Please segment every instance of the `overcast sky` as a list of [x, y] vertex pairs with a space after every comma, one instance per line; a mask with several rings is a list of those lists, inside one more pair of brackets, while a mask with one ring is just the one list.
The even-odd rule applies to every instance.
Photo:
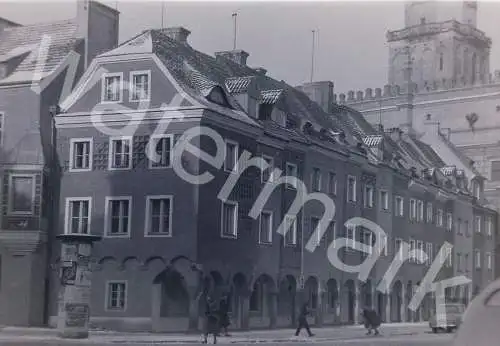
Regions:
[[[232, 12], [238, 11], [237, 47], [250, 53], [248, 64], [253, 67], [262, 66], [268, 70], [269, 75], [295, 85], [309, 81], [311, 68], [312, 29], [319, 30], [316, 45], [314, 80], [332, 80], [335, 85], [335, 92], [343, 92], [360, 89], [382, 87], [387, 80], [388, 51], [385, 38], [386, 30], [402, 29], [404, 20], [404, 2], [342, 2], [247, 2], [243, 3], [229, 2], [165, 2], [164, 26], [184, 26], [192, 32], [188, 40], [194, 48], [210, 54], [216, 51], [233, 49], [233, 29]], [[17, 1], [7, 2], [0, 0], [0, 16], [24, 24], [72, 18], [76, 13], [76, 1], [49, 2], [39, 1], [35, 2]], [[161, 26], [161, 3], [148, 1], [101, 1], [110, 6], [117, 7], [120, 12], [120, 42], [127, 39], [144, 29]], [[481, 2], [479, 6], [478, 27], [489, 35], [493, 41], [490, 63], [492, 71], [500, 66], [500, 2]]]

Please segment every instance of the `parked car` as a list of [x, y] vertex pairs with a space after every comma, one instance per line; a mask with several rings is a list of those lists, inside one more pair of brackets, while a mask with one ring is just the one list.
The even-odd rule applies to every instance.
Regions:
[[473, 299], [464, 313], [462, 325], [455, 336], [453, 346], [491, 346], [500, 344], [500, 279], [491, 283]]
[[429, 325], [433, 332], [436, 333], [441, 330], [448, 332], [451, 332], [457, 329], [460, 325], [462, 321], [462, 316], [465, 310], [465, 306], [462, 304], [452, 303], [448, 303], [443, 307], [446, 313], [443, 317], [441, 321], [435, 313], [429, 320]]

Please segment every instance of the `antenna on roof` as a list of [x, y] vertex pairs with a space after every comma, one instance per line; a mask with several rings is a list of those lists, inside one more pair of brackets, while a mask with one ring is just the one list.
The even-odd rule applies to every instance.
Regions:
[[165, 10], [164, 5], [165, 5], [163, 1], [161, 3], [161, 29], [164, 29], [164, 14]]
[[237, 32], [237, 11], [236, 11], [232, 13], [233, 23], [233, 27], [234, 31], [233, 36], [233, 50], [236, 50], [236, 46]]
[[311, 69], [310, 80], [311, 84], [313, 82], [314, 72], [314, 68], [315, 50], [315, 44], [316, 30], [312, 30], [312, 44], [311, 63]]

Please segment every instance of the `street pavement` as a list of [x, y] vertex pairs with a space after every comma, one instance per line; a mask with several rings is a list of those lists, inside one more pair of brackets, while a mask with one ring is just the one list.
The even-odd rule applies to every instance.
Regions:
[[[313, 329], [314, 337], [308, 338], [304, 330], [301, 336], [295, 337], [292, 329], [239, 332], [235, 332], [229, 337], [218, 337], [218, 344], [225, 345], [258, 345], [294, 346], [308, 344], [315, 344], [357, 346], [451, 346], [452, 334], [432, 334], [426, 324], [400, 324], [386, 324], [381, 327], [381, 336], [365, 336], [366, 330], [361, 326], [329, 327], [330, 328]], [[0, 346], [8, 346], [32, 346], [39, 345], [70, 346], [74, 345], [83, 346], [107, 345], [136, 346], [169, 345], [167, 344], [186, 345], [200, 344], [202, 336], [196, 335], [170, 334], [102, 332], [97, 331], [91, 332], [90, 338], [83, 340], [70, 340], [58, 338], [55, 330], [51, 329], [27, 328], [7, 328], [0, 328]], [[210, 344], [212, 339], [208, 338]]]

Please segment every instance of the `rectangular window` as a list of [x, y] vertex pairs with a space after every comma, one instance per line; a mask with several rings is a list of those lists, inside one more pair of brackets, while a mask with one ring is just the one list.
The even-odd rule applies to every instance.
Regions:
[[149, 168], [166, 168], [171, 167], [172, 147], [173, 137], [169, 135], [160, 135], [158, 136], [152, 136], [149, 143]]
[[331, 195], [336, 195], [337, 191], [337, 185], [336, 174], [332, 172], [329, 173], [328, 188], [328, 193]]
[[4, 136], [5, 126], [5, 114], [0, 112], [0, 149], [3, 145]]
[[335, 244], [336, 236], [336, 225], [335, 221], [331, 221], [329, 226], [327, 230], [326, 245], [328, 248], [332, 243]]
[[482, 225], [481, 218], [482, 220], [481, 216], [475, 216], [475, 232], [477, 233], [481, 233], [482, 229]]
[[416, 217], [418, 222], [422, 222], [424, 219], [424, 205], [423, 201], [419, 200], [417, 202], [417, 213]]
[[274, 165], [274, 160], [272, 157], [263, 155], [262, 158], [269, 166], [269, 167], [265, 169], [262, 166], [261, 171], [261, 182], [264, 183], [268, 182], [268, 181], [272, 182], [274, 179], [273, 175]]
[[414, 199], [410, 199], [410, 220], [414, 220], [416, 219], [417, 211], [416, 204], [416, 200]]
[[70, 142], [70, 171], [88, 171], [92, 170], [92, 154], [93, 138], [79, 138], [77, 139], [73, 138]]
[[446, 226], [446, 230], [448, 231], [452, 231], [453, 225], [453, 218], [451, 213], [447, 213]]
[[476, 269], [480, 269], [481, 267], [481, 254], [479, 250], [475, 250], [475, 267]]
[[346, 227], [347, 235], [347, 244], [346, 251], [354, 251], [354, 249], [356, 238], [356, 227], [351, 225], [350, 225]]
[[424, 246], [423, 241], [417, 241], [417, 248], [418, 252], [417, 256], [419, 263], [424, 263]]
[[[297, 167], [295, 164], [286, 162], [286, 177], [293, 177], [297, 178], [298, 173], [297, 171]], [[287, 187], [292, 189], [296, 188], [296, 182], [291, 179], [287, 179], [286, 181]]]
[[272, 218], [273, 213], [270, 211], [263, 211], [260, 216], [259, 242], [259, 243], [264, 244], [271, 244], [272, 242], [273, 226], [273, 216]]
[[382, 190], [381, 192], [380, 190], [380, 199], [381, 209], [386, 211], [389, 210], [389, 196], [387, 191]]
[[427, 243], [426, 246], [426, 253], [428, 257], [427, 260], [427, 265], [431, 265], [433, 260], [433, 244], [431, 243]]
[[464, 231], [467, 237], [469, 237], [471, 235], [470, 232], [469, 222], [468, 220], [464, 222]]
[[233, 171], [237, 171], [237, 164], [239, 156], [239, 145], [235, 142], [228, 140], [226, 140], [226, 152], [224, 165], [225, 171], [229, 172]]
[[90, 234], [91, 212], [91, 197], [84, 197], [80, 198], [66, 198], [66, 215], [65, 230], [65, 234]]
[[487, 234], [490, 238], [492, 236], [493, 232], [493, 224], [492, 217], [488, 215], [486, 223], [487, 230]]
[[132, 71], [130, 74], [130, 79], [131, 83], [130, 90], [130, 101], [146, 101], [150, 99], [151, 86], [150, 82], [150, 78], [151, 74], [150, 71]]
[[121, 102], [123, 98], [122, 99], [123, 90], [122, 85], [123, 77], [123, 73], [110, 73], [108, 74], [104, 74], [102, 78], [102, 102]]
[[398, 238], [395, 238], [394, 245], [394, 252], [398, 258], [399, 260], [403, 260], [403, 256], [404, 256], [402, 248], [402, 243], [403, 243], [402, 239]]
[[[315, 217], [311, 217], [310, 222], [310, 232], [312, 237], [312, 233], [313, 234], [320, 224], [320, 218]], [[317, 234], [317, 239], [315, 239], [317, 245], [319, 245], [321, 241], [321, 235], [319, 231]]]
[[364, 196], [364, 204], [365, 208], [372, 208], [374, 204], [374, 190], [373, 186], [370, 185], [366, 185], [365, 187]]
[[360, 234], [361, 232], [361, 239], [363, 244], [369, 246], [368, 251], [368, 255], [370, 255], [372, 254], [373, 246], [373, 233], [370, 231], [366, 229], [361, 229]]
[[442, 227], [444, 223], [444, 213], [442, 209], [438, 209], [437, 214], [437, 226]]
[[457, 234], [460, 235], [462, 234], [462, 221], [459, 217], [457, 220], [456, 231], [457, 229]]
[[286, 235], [285, 236], [285, 246], [295, 246], [297, 243], [297, 225], [296, 218], [292, 216], [286, 215], [285, 218]]
[[353, 176], [348, 176], [347, 181], [347, 198], [348, 202], [356, 202], [356, 178]]
[[126, 290], [127, 288], [126, 282], [107, 282], [106, 301], [106, 310], [125, 311], [126, 307], [126, 298], [127, 294]]
[[492, 254], [488, 252], [487, 254], [486, 252], [486, 261], [487, 269], [490, 270], [492, 269]]
[[388, 256], [388, 239], [386, 235], [381, 235], [381, 239], [379, 241], [379, 253], [384, 256]]
[[447, 248], [446, 251], [447, 259], [447, 263], [448, 267], [452, 267], [453, 263], [452, 249], [451, 248]]
[[231, 201], [227, 201], [222, 203], [222, 208], [221, 217], [222, 223], [221, 232], [221, 236], [231, 238], [237, 238], [238, 211], [238, 206], [237, 202]]
[[396, 216], [402, 217], [404, 214], [404, 207], [403, 198], [399, 196], [395, 196], [395, 210]]
[[146, 236], [164, 236], [168, 237], [172, 236], [172, 225], [173, 203], [173, 197], [169, 195], [161, 195], [159, 196], [147, 196], [146, 213]]
[[466, 254], [464, 256], [464, 269], [466, 273], [469, 272], [468, 260], [469, 256], [470, 255]]
[[433, 207], [432, 203], [427, 203], [426, 217], [427, 223], [432, 223], [433, 221]]
[[[409, 242], [410, 247], [410, 251], [412, 251], [416, 249], [416, 241], [414, 239], [410, 239]], [[417, 260], [413, 257], [412, 256], [409, 260], [409, 262], [415, 263], [416, 261]]]
[[9, 214], [18, 215], [34, 215], [35, 197], [35, 175], [13, 174], [9, 176], [9, 182], [8, 207]]
[[132, 202], [132, 197], [106, 197], [105, 216], [106, 223], [105, 226], [105, 235], [109, 237], [116, 236], [130, 236], [130, 230], [131, 226], [130, 222]]
[[311, 187], [313, 192], [317, 192], [321, 191], [321, 173], [319, 168], [313, 168], [312, 175], [311, 180], [312, 178]]
[[491, 161], [491, 181], [500, 181], [500, 160], [493, 160], [495, 161]]
[[110, 138], [109, 151], [109, 169], [113, 170], [128, 169], [132, 168], [132, 162], [131, 158], [132, 154], [132, 137], [121, 137], [119, 138]]
[[461, 253], [457, 253], [456, 256], [457, 256], [456, 259], [456, 263], [457, 271], [460, 272], [461, 272], [462, 268], [461, 257]]

